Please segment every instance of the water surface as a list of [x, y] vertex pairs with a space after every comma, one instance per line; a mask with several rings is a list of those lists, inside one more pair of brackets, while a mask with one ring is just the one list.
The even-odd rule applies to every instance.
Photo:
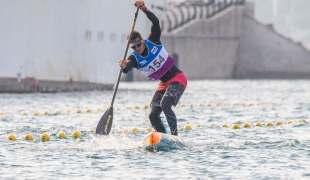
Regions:
[[[130, 83], [120, 83], [120, 88], [116, 96], [112, 134], [108, 137], [99, 137], [93, 134], [89, 130], [94, 129], [103, 112], [97, 112], [98, 108], [104, 111], [108, 107], [112, 97], [113, 91], [100, 91], [69, 93], [39, 94], [0, 94], [0, 123], [0, 174], [1, 179], [155, 179], [161, 178], [170, 179], [310, 179], [310, 136], [309, 129], [310, 95], [309, 91], [310, 81], [302, 80], [206, 80], [204, 81], [189, 81], [189, 85], [179, 103], [174, 109], [178, 118], [179, 136], [189, 144], [188, 148], [159, 151], [147, 151], [143, 146], [143, 139], [147, 133], [144, 129], [151, 126], [148, 120], [148, 110], [143, 107], [149, 104], [158, 82]], [[75, 130], [82, 131], [82, 138], [75, 140], [71, 138], [71, 133]], [[40, 142], [41, 133], [48, 133], [51, 137], [50, 142]], [[23, 136], [29, 133], [36, 139], [32, 142], [22, 140]], [[56, 134], [61, 131], [67, 134], [68, 139], [57, 139]], [[5, 140], [9, 134], [14, 134], [17, 138], [16, 142]], [[283, 125], [267, 127], [266, 123], [271, 122], [275, 125], [275, 121], [281, 121]], [[194, 130], [188, 131], [182, 130], [185, 125], [191, 125]], [[238, 130], [231, 128], [233, 124], [239, 124], [242, 128]], [[241, 126], [247, 121], [252, 127], [246, 129]], [[133, 127], [140, 129], [138, 133], [130, 132]], [[262, 123], [263, 127], [254, 126], [256, 122]], [[221, 128], [223, 123], [228, 124], [229, 128]], [[121, 129], [126, 130], [126, 135], [117, 131]], [[293, 124], [286, 124], [289, 120], [293, 120]], [[197, 124], [202, 126], [196, 129]]]

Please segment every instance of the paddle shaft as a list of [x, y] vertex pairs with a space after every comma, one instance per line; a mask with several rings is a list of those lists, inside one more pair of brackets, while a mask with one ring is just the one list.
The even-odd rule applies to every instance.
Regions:
[[[124, 55], [123, 60], [125, 60], [126, 59], [129, 45], [129, 42], [132, 36], [132, 32], [134, 29], [135, 25], [139, 10], [140, 7], [138, 7], [135, 14], [134, 20], [132, 24], [132, 27], [131, 27], [129, 39], [128, 38], [127, 44]], [[118, 87], [120, 80], [123, 68], [122, 66], [121, 69], [120, 69], [116, 85], [115, 86], [115, 87], [111, 103], [111, 107], [113, 107], [113, 105], [115, 98], [118, 88]]]

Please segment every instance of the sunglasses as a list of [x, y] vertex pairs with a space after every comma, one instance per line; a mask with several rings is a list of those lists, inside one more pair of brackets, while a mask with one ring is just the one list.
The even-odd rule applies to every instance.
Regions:
[[133, 46], [132, 46], [129, 48], [135, 49], [139, 48], [141, 45], [141, 43], [140, 43], [138, 44], [137, 44]]

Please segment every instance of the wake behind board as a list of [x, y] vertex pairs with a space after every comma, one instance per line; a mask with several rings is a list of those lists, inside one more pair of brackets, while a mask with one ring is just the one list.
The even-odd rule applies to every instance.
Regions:
[[163, 150], [176, 149], [185, 148], [189, 146], [180, 138], [176, 136], [158, 132], [155, 131], [150, 133], [144, 138], [144, 145], [145, 149], [150, 151], [159, 150]]

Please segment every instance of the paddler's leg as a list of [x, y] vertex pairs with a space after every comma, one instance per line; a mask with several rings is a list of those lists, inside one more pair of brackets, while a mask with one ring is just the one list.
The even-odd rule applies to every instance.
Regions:
[[166, 133], [166, 131], [162, 121], [161, 120], [160, 115], [162, 111], [161, 107], [160, 106], [160, 102], [162, 98], [165, 91], [156, 91], [154, 95], [151, 103], [151, 107], [149, 115], [149, 117], [151, 124], [156, 131], [159, 132]]
[[170, 127], [171, 133], [173, 135], [178, 135], [177, 126], [177, 119], [175, 114], [172, 109], [172, 106], [175, 106], [178, 102], [182, 95], [185, 89], [183, 85], [181, 83], [177, 82], [171, 82], [173, 83], [169, 84], [167, 89], [160, 103], [160, 105], [165, 115], [167, 120]]
[[171, 131], [172, 136], [173, 135], [178, 135], [177, 128], [177, 119], [174, 112], [172, 110], [172, 105], [174, 104], [174, 100], [170, 97], [165, 96], [162, 100], [161, 102], [161, 106], [163, 110], [165, 115]]

